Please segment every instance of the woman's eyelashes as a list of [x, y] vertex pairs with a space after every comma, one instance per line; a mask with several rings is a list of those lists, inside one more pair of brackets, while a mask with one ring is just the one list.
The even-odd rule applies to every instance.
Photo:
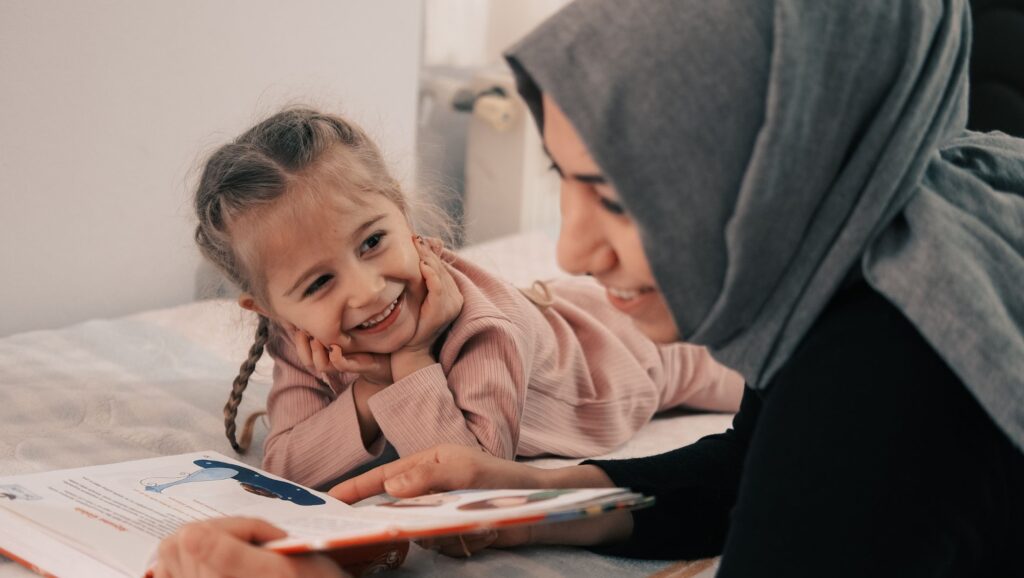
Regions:
[[[588, 185], [593, 189], [594, 193], [602, 207], [609, 212], [616, 215], [626, 215], [626, 209], [622, 204], [610, 197], [600, 189], [608, 186], [605, 179], [602, 175], [582, 175], [573, 177], [575, 180]], [[558, 164], [552, 160], [548, 170], [556, 172], [561, 179], [566, 178]]]
[[624, 206], [618, 202], [602, 195], [598, 193], [599, 202], [605, 210], [616, 215], [626, 215], [626, 210]]

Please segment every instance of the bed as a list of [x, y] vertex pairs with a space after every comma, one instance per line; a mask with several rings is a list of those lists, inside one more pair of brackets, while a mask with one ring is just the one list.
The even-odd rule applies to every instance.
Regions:
[[[220, 414], [230, 383], [251, 341], [255, 321], [229, 300], [208, 300], [114, 319], [94, 320], [61, 329], [20, 333], [0, 340], [0, 475], [18, 474], [211, 449], [234, 456], [224, 436]], [[676, 563], [620, 559], [571, 548], [526, 548], [506, 551], [488, 550], [465, 560], [453, 560], [414, 546], [405, 565], [391, 574], [399, 576], [634, 576], [712, 577], [717, 566], [716, 560]], [[507, 237], [461, 250], [462, 254], [522, 287], [536, 280], [558, 276], [551, 236], [538, 232]], [[725, 429], [729, 423], [729, 415], [679, 413], [660, 417], [607, 457], [631, 457], [658, 453]], [[246, 415], [261, 408], [269, 387], [271, 363], [266, 357], [257, 367], [239, 414]], [[0, 578], [32, 576], [29, 571], [0, 557]], [[260, 452], [251, 452], [240, 459], [258, 466]], [[561, 465], [570, 460], [534, 460], [540, 466]], [[261, 447], [265, 428], [258, 428], [253, 447]]]

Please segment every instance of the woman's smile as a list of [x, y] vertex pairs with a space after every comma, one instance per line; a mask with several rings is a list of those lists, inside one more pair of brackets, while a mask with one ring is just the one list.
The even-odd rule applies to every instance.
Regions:
[[653, 287], [647, 286], [630, 289], [625, 289], [609, 286], [605, 286], [607, 299], [616, 308], [628, 314], [631, 314], [641, 308], [646, 307], [657, 295], [657, 290]]

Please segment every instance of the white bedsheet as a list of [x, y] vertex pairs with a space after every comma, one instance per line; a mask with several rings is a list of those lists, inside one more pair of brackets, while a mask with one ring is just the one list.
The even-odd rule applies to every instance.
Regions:
[[[0, 476], [210, 449], [234, 455], [223, 434], [221, 411], [233, 378], [250, 344], [255, 321], [232, 301], [204, 301], [110, 320], [96, 320], [57, 330], [28, 332], [0, 339]], [[406, 564], [396, 575], [441, 576], [616, 576], [660, 574], [676, 576], [711, 576], [715, 566], [686, 566], [605, 557], [577, 549], [532, 548], [505, 552], [489, 550], [466, 561], [448, 559], [414, 547]], [[462, 250], [464, 255], [521, 286], [560, 275], [554, 261], [553, 241], [541, 232], [506, 238]], [[653, 454], [679, 446], [728, 427], [729, 415], [675, 415], [656, 419], [627, 444], [607, 456], [628, 457]], [[271, 373], [270, 360], [264, 359], [257, 367], [238, 415], [243, 416], [263, 407]], [[32, 575], [14, 563], [0, 559], [0, 578]], [[259, 466], [259, 452], [240, 457], [247, 462]], [[263, 428], [258, 428], [254, 448], [262, 446]], [[539, 465], [556, 465], [567, 460], [539, 460]]]

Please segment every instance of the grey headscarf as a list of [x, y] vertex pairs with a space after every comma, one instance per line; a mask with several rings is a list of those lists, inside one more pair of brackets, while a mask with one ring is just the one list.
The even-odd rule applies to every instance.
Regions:
[[857, 271], [907, 316], [1020, 448], [1024, 443], [1024, 142], [1003, 135], [966, 132], [966, 77], [970, 39], [969, 15], [964, 0], [577, 0], [543, 24], [507, 53], [522, 94], [541, 123], [540, 91], [550, 94], [565, 112], [640, 226], [646, 254], [685, 340], [709, 346], [716, 358], [740, 371], [752, 387], [763, 388], [791, 354], [842, 282]]

